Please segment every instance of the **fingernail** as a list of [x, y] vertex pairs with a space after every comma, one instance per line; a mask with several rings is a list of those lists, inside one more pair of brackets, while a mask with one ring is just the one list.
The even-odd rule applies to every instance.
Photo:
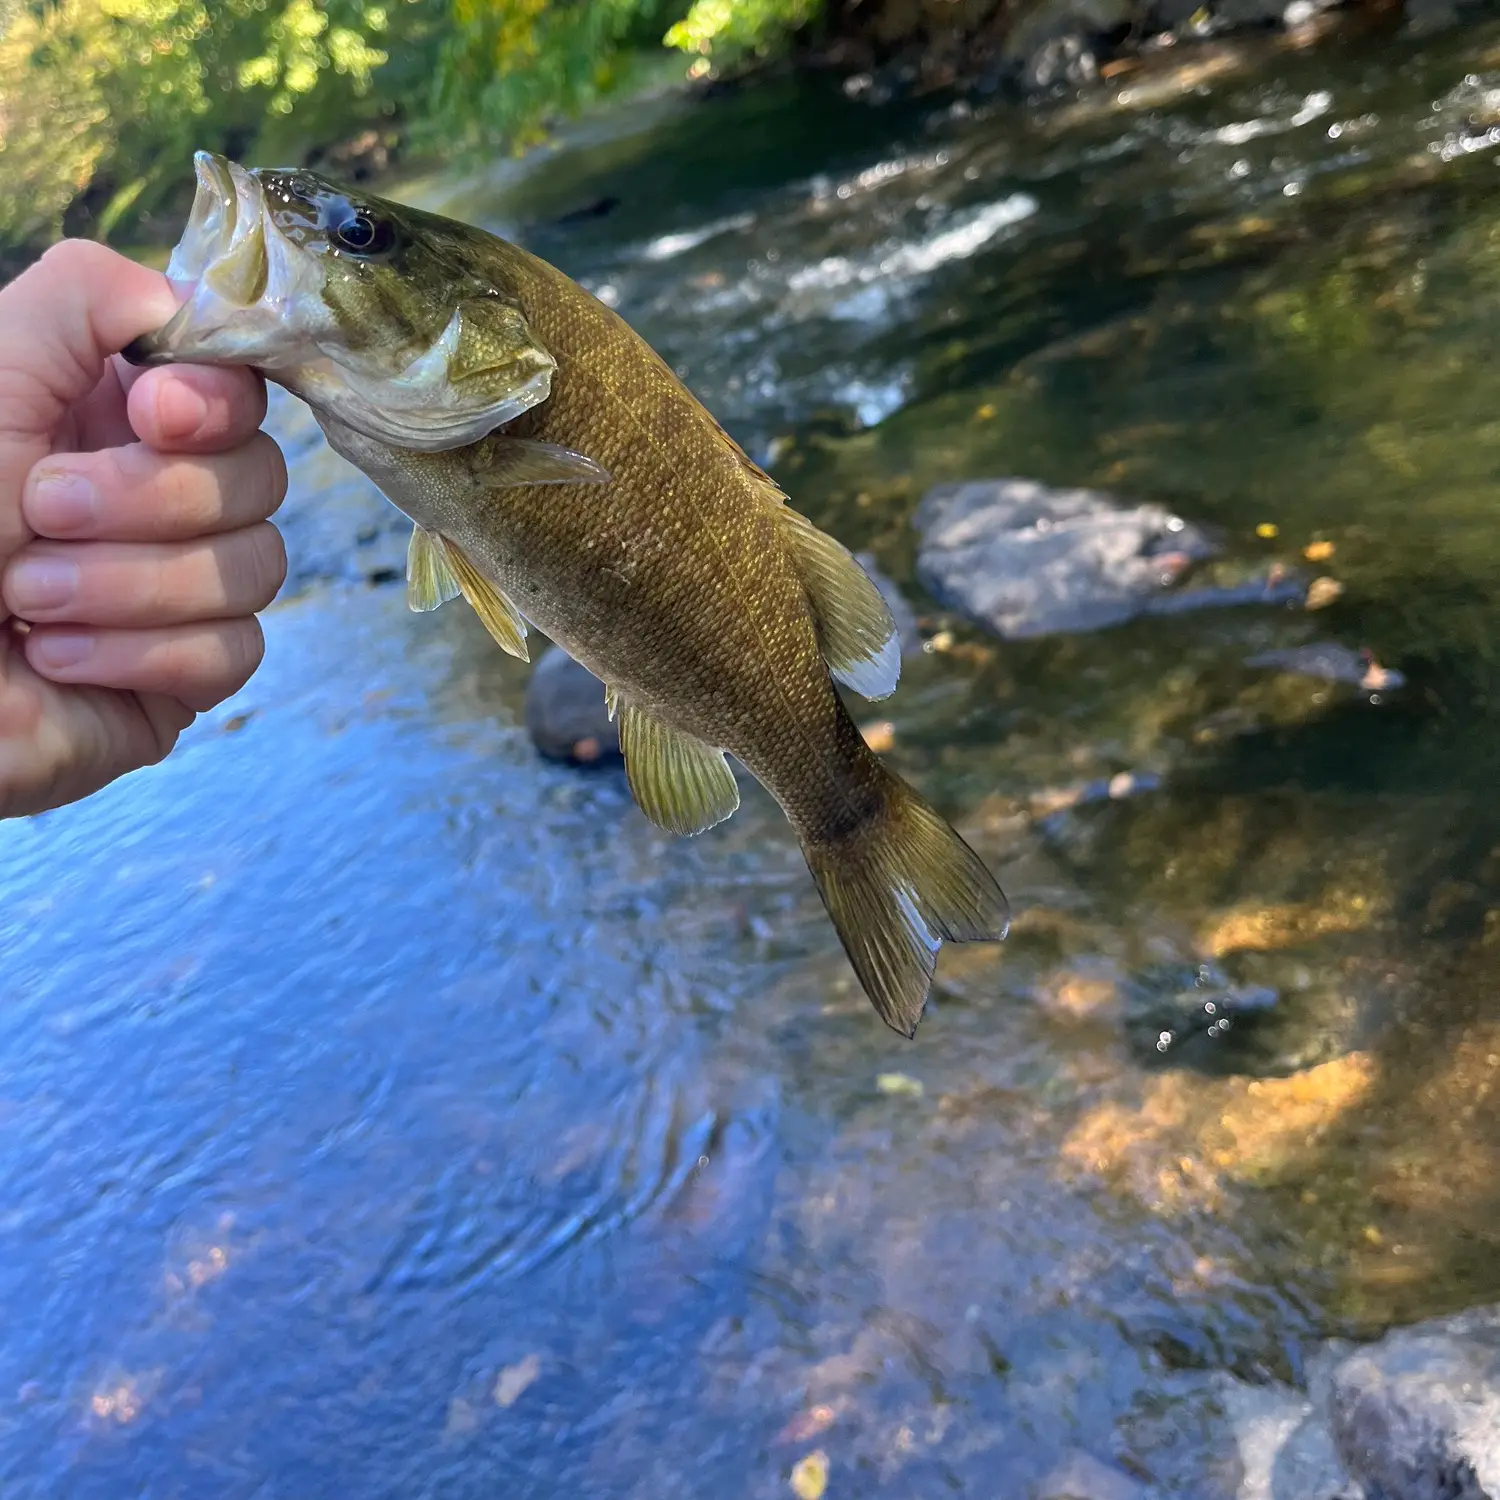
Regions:
[[29, 519], [34, 527], [48, 534], [80, 530], [90, 526], [96, 518], [99, 498], [95, 487], [85, 476], [68, 470], [56, 469], [40, 469], [33, 475], [25, 508]]
[[60, 558], [37, 558], [20, 562], [10, 573], [7, 594], [13, 610], [24, 617], [30, 611], [52, 610], [65, 605], [73, 598], [77, 588], [79, 572], [76, 564]]
[[28, 642], [28, 656], [35, 666], [45, 670], [56, 671], [78, 666], [94, 652], [95, 640], [92, 636], [81, 634], [59, 634], [48, 632], [33, 632]]
[[157, 396], [157, 418], [163, 438], [170, 441], [178, 441], [195, 436], [206, 424], [210, 414], [207, 400], [189, 384], [179, 379], [163, 382]]

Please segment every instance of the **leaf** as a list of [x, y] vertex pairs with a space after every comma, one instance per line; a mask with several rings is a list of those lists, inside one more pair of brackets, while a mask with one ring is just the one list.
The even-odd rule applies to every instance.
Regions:
[[827, 1487], [829, 1459], [825, 1451], [820, 1449], [807, 1455], [793, 1467], [790, 1478], [790, 1485], [798, 1500], [821, 1500]]
[[888, 1095], [901, 1095], [913, 1097], [923, 1097], [924, 1085], [918, 1080], [902, 1072], [887, 1072], [877, 1075], [876, 1084], [880, 1091]]
[[830, 1427], [836, 1419], [837, 1413], [832, 1405], [820, 1404], [793, 1416], [777, 1436], [777, 1442], [797, 1443], [804, 1442], [819, 1435]]
[[494, 1389], [494, 1401], [502, 1408], [510, 1408], [538, 1377], [541, 1370], [540, 1356], [533, 1352], [517, 1363], [503, 1368], [497, 1377]]
[[1338, 599], [1343, 594], [1343, 586], [1335, 579], [1325, 576], [1314, 579], [1308, 588], [1305, 604], [1306, 609], [1315, 610], [1326, 607]]

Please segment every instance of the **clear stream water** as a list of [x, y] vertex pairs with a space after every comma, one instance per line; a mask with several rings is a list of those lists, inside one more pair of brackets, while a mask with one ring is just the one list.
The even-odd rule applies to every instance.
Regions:
[[[1256, 1494], [1235, 1420], [1247, 1387], [1297, 1383], [1318, 1343], [1500, 1297], [1500, 666], [1500, 367], [1500, 27], [1474, 25], [1427, 39], [1233, 42], [1166, 54], [1078, 102], [1024, 114], [999, 100], [938, 96], [877, 108], [820, 81], [631, 107], [483, 180], [415, 183], [409, 192], [523, 239], [620, 307], [814, 516], [897, 578], [937, 639], [887, 705], [894, 763], [942, 804], [1000, 871], [1018, 916], [1005, 948], [948, 951], [933, 1010], [912, 1046], [884, 1031], [857, 992], [784, 822], [757, 789], [730, 823], [691, 843], [658, 837], [633, 808], [617, 769], [580, 773], [539, 762], [520, 723], [525, 676], [459, 607], [415, 618], [392, 582], [402, 527], [286, 399], [272, 413], [292, 463], [292, 584], [269, 618], [266, 668], [166, 762], [77, 807], [0, 828], [0, 1486], [5, 1498], [777, 1497], [810, 1451], [826, 1453], [831, 1497], [1023, 1496], [1080, 1449], [1163, 1497]], [[941, 615], [913, 584], [911, 510], [932, 481], [1017, 474], [1159, 500], [1218, 532], [1229, 569], [1278, 561], [1343, 585], [1323, 610], [1239, 609], [1006, 646]], [[1316, 640], [1363, 649], [1408, 680], [1382, 693], [1246, 667], [1247, 656]], [[1211, 1036], [1202, 1006], [1253, 985], [1276, 1001]], [[613, 213], [562, 219], [606, 195]]]

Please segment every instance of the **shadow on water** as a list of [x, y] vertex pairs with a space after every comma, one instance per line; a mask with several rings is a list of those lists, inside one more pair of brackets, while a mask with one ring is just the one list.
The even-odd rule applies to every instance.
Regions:
[[[643, 329], [808, 510], [913, 590], [911, 511], [934, 479], [1012, 472], [1161, 499], [1221, 531], [1230, 567], [1277, 560], [1344, 585], [1325, 611], [1238, 610], [1003, 646], [921, 604], [934, 641], [888, 704], [892, 763], [927, 789], [1001, 872], [1018, 916], [1005, 950], [952, 950], [917, 1043], [884, 1033], [857, 992], [784, 821], [754, 787], [734, 820], [690, 843], [660, 838], [634, 810], [618, 771], [581, 776], [538, 761], [521, 728], [525, 676], [461, 610], [409, 617], [398, 587], [404, 528], [286, 399], [272, 413], [292, 466], [290, 596], [269, 616], [267, 667], [168, 761], [77, 807], [0, 829], [0, 1298], [0, 1485], [15, 1496], [590, 1496], [782, 1496], [795, 1461], [825, 1448], [832, 1495], [1025, 1494], [1078, 1448], [1133, 1474], [1153, 1495], [1238, 1496], [1243, 1475], [1224, 1382], [1298, 1379], [1316, 1341], [1499, 1296], [1495, 825], [1493, 728], [1495, 220], [1489, 189], [1500, 103], [1500, 29], [1480, 27], [1395, 50], [1357, 41], [1309, 56], [1230, 43], [1167, 60], [1047, 116], [943, 97], [882, 114], [810, 85], [590, 126], [541, 164], [456, 192], [471, 218], [515, 226]], [[1409, 682], [1385, 694], [1247, 667], [1246, 657], [1319, 639], [1370, 650]]]

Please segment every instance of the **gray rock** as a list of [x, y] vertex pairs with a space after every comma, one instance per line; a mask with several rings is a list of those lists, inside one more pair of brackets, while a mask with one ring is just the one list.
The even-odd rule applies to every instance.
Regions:
[[1385, 691], [1395, 690], [1405, 685], [1404, 675], [1397, 670], [1375, 666], [1366, 656], [1342, 644], [1323, 642], [1288, 649], [1267, 651], [1246, 659], [1246, 665], [1252, 668], [1266, 669]]
[[555, 644], [537, 660], [527, 686], [525, 701], [525, 723], [534, 744], [544, 757], [581, 765], [618, 759], [620, 752], [617, 726], [609, 719], [602, 682]]
[[892, 580], [882, 573], [876, 564], [872, 553], [867, 551], [856, 554], [856, 559], [864, 569], [885, 599], [896, 626], [903, 658], [922, 654], [924, 643], [913, 609]]
[[1095, 49], [1085, 36], [1070, 35], [1051, 39], [1043, 43], [1027, 58], [1023, 70], [1023, 79], [1028, 88], [1039, 92], [1066, 86], [1079, 87], [1095, 81], [1098, 76], [1098, 63]]
[[1097, 40], [1129, 24], [1133, 17], [1131, 0], [1036, 0], [1020, 9], [1021, 13], [1011, 26], [1004, 48], [1007, 58], [1020, 66], [1023, 82], [1030, 90], [1045, 91], [1062, 87], [1080, 87], [1098, 78]]
[[1105, 628], [1141, 614], [1194, 562], [1213, 556], [1215, 549], [1203, 534], [1157, 504], [1123, 505], [1109, 495], [1085, 489], [1057, 490], [1023, 478], [942, 483], [926, 493], [913, 518], [920, 535], [918, 577], [935, 598], [1009, 639]]
[[1343, 1351], [1330, 1345], [1310, 1360], [1306, 1392], [1275, 1383], [1250, 1385], [1224, 1373], [1220, 1378], [1218, 1397], [1233, 1429], [1240, 1460], [1241, 1477], [1236, 1500], [1365, 1500], [1342, 1467], [1326, 1422], [1326, 1408], [1331, 1374]]
[[1123, 987], [1125, 1002], [1125, 1029], [1129, 1045], [1140, 1062], [1147, 1064], [1202, 1065], [1221, 1039], [1235, 1038], [1228, 1050], [1232, 1064], [1242, 1053], [1239, 1041], [1242, 1031], [1275, 1010], [1281, 1000], [1277, 990], [1265, 985], [1234, 985], [1218, 966], [1207, 963], [1195, 966], [1178, 964], [1153, 965], [1134, 973]]
[[1144, 1500], [1146, 1492], [1141, 1485], [1120, 1470], [1104, 1463], [1083, 1450], [1073, 1450], [1049, 1474], [1035, 1493], [1037, 1500]]
[[1394, 1332], [1377, 1343], [1349, 1356], [1335, 1371], [1330, 1402], [1330, 1425], [1345, 1467], [1365, 1486], [1369, 1500], [1496, 1500], [1500, 1495], [1500, 1310], [1488, 1308]]

